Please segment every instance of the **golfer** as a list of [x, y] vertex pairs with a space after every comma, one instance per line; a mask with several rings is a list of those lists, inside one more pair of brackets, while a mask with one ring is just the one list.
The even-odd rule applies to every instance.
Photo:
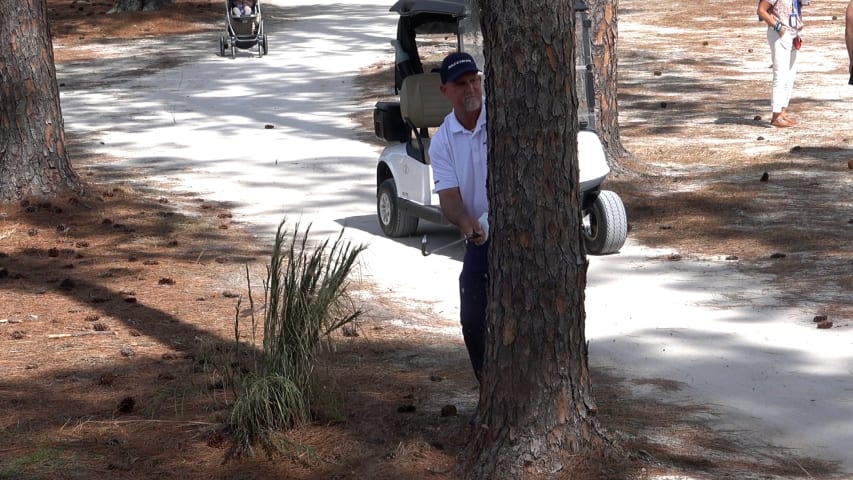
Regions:
[[440, 71], [442, 92], [452, 103], [453, 111], [447, 115], [431, 141], [429, 152], [433, 169], [435, 186], [444, 216], [468, 239], [460, 278], [461, 322], [464, 340], [476, 378], [481, 381], [485, 350], [485, 334], [489, 275], [488, 270], [488, 236], [487, 223], [488, 199], [486, 190], [487, 170], [487, 138], [486, 115], [481, 76], [473, 58], [466, 53], [453, 52], [443, 60]]

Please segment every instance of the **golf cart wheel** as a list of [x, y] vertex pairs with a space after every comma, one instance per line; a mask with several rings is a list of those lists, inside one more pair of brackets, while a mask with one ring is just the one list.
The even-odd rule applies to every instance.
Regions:
[[219, 43], [219, 49], [220, 57], [225, 57], [226, 40], [224, 36], [220, 36]]
[[398, 205], [398, 197], [395, 183], [393, 179], [389, 178], [382, 182], [377, 191], [377, 212], [380, 225], [384, 233], [390, 237], [398, 237], [411, 235], [416, 231], [418, 224], [418, 218], [406, 215], [400, 212]]
[[583, 224], [585, 245], [588, 252], [593, 255], [604, 255], [618, 252], [625, 243], [627, 236], [627, 215], [623, 203], [620, 198], [615, 192], [603, 190], [598, 195], [595, 201], [584, 217]]

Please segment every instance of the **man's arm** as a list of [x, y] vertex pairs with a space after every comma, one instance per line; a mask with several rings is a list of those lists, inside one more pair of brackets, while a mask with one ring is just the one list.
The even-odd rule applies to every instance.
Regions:
[[478, 220], [473, 218], [468, 215], [464, 207], [460, 191], [458, 187], [453, 187], [438, 192], [440, 203], [444, 216], [462, 232], [465, 237], [472, 238], [476, 245], [481, 245], [484, 241], [485, 237], [483, 229]]

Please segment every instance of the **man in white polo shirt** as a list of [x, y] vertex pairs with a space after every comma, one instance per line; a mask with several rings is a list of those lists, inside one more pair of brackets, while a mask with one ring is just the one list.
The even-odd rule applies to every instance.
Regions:
[[444, 216], [468, 239], [460, 281], [461, 319], [463, 335], [475, 375], [480, 380], [484, 361], [488, 284], [488, 234], [487, 223], [488, 199], [486, 190], [487, 168], [487, 138], [486, 115], [481, 76], [474, 60], [468, 53], [453, 52], [444, 59], [440, 71], [442, 92], [452, 103], [453, 111], [447, 115], [432, 140], [429, 150], [436, 188]]

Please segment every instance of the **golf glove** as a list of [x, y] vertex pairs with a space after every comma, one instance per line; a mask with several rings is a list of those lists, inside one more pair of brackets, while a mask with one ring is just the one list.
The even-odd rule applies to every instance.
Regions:
[[484, 239], [483, 237], [483, 242], [487, 241], [489, 237], [488, 213], [486, 212], [481, 215], [478, 220], [481, 227], [483, 231]]

